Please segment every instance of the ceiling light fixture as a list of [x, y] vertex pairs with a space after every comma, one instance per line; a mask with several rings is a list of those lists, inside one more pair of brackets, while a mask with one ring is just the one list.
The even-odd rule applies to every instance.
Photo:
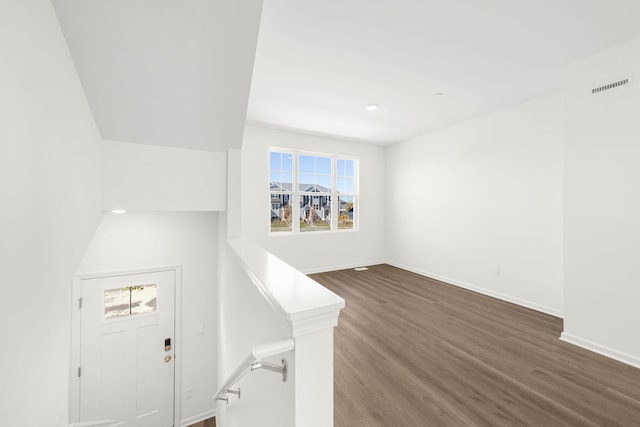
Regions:
[[439, 93], [435, 93], [434, 96], [439, 97], [443, 96], [444, 94], [441, 92], [437, 92]]
[[379, 108], [379, 104], [375, 103], [371, 103], [366, 105], [366, 109], [370, 111], [378, 110]]
[[126, 213], [126, 210], [122, 209], [115, 209], [111, 211], [114, 214], [122, 214]]

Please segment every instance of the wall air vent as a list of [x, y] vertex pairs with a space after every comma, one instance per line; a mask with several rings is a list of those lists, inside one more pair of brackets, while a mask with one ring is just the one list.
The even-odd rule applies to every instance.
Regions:
[[616, 82], [605, 85], [592, 89], [592, 94], [596, 94], [605, 91], [613, 89], [622, 86], [626, 85], [630, 83], [630, 80], [631, 79], [627, 78]]

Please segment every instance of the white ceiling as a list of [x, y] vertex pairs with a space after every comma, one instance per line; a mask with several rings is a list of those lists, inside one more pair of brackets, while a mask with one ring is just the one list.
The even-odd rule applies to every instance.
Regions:
[[[245, 119], [251, 124], [381, 144], [394, 143], [559, 89], [562, 85], [562, 68], [572, 61], [640, 35], [640, 0], [265, 0], [260, 21], [261, 0], [52, 0], [103, 139], [107, 139], [219, 151], [240, 146]], [[379, 111], [366, 111], [367, 103], [380, 103]]]
[[[383, 144], [398, 142], [560, 89], [563, 81], [563, 65], [640, 35], [640, 1], [636, 0], [325, 0], [265, 0], [255, 63], [248, 113], [248, 123], [265, 126], [328, 135]], [[367, 103], [380, 103], [380, 110], [371, 112], [365, 109]]]

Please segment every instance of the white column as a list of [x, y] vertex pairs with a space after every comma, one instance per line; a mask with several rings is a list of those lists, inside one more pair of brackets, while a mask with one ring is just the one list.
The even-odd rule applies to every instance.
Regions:
[[295, 427], [333, 427], [334, 412], [333, 407], [333, 326], [311, 333], [295, 337], [295, 410]]

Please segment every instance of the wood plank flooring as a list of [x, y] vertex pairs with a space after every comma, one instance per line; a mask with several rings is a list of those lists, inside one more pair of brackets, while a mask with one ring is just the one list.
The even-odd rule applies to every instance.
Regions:
[[348, 270], [310, 275], [314, 279], [344, 298], [347, 302], [335, 332], [335, 427], [384, 426], [536, 426], [640, 426], [640, 370], [560, 341], [561, 319], [455, 287], [386, 265], [376, 265], [363, 272]]
[[208, 419], [197, 423], [190, 426], [188, 427], [216, 427], [216, 424], [215, 417]]

